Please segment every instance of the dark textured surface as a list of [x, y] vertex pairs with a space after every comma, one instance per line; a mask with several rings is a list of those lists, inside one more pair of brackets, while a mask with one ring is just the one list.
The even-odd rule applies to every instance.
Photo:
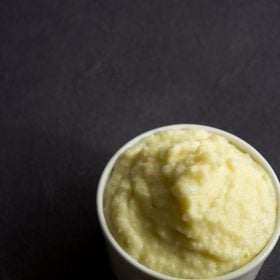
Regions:
[[[280, 1], [263, 0], [231, 1], [163, 1], [112, 1], [73, 0], [23, 1], [1, 0], [0, 5], [0, 279], [8, 280], [33, 279], [93, 279], [96, 273], [103, 273], [110, 279], [115, 279], [110, 268], [102, 237], [97, 222], [95, 207], [95, 195], [97, 182], [104, 165], [114, 151], [132, 137], [148, 129], [172, 123], [200, 123], [215, 126], [233, 132], [255, 146], [270, 162], [279, 176], [280, 169], [279, 144], [280, 30]], [[279, 244], [264, 266], [258, 279], [275, 280], [280, 278], [280, 248]]]

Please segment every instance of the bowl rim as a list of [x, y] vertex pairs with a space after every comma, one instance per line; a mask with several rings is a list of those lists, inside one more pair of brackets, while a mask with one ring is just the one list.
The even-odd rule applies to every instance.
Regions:
[[184, 278], [179, 278], [163, 274], [153, 270], [139, 263], [121, 247], [113, 236], [107, 224], [103, 209], [103, 196], [106, 185], [112, 170], [118, 157], [127, 149], [144, 138], [157, 132], [166, 130], [175, 129], [200, 128], [212, 133], [220, 135], [224, 137], [244, 152], [246, 152], [266, 170], [270, 177], [275, 188], [277, 199], [277, 217], [274, 231], [269, 241], [259, 254], [245, 265], [234, 271], [218, 276], [210, 278], [202, 278], [199, 280], [227, 280], [234, 279], [243, 275], [251, 271], [256, 267], [262, 264], [269, 255], [277, 243], [280, 233], [280, 186], [279, 181], [274, 171], [270, 165], [262, 155], [257, 150], [244, 140], [227, 131], [210, 126], [190, 123], [192, 124], [174, 124], [160, 127], [146, 131], [133, 138], [117, 150], [105, 166], [100, 178], [97, 189], [96, 203], [98, 220], [106, 240], [125, 261], [136, 269], [149, 276], [161, 280], [187, 280]]

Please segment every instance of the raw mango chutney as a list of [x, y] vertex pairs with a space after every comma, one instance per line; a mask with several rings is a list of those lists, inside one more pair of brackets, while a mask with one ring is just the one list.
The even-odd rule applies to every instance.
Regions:
[[201, 128], [189, 128], [185, 129], [169, 129], [157, 132], [144, 138], [124, 151], [117, 160], [106, 186], [104, 200], [104, 212], [110, 231], [121, 247], [130, 255], [140, 263], [153, 270], [167, 275], [185, 279], [208, 278], [227, 273], [237, 269], [249, 262], [264, 248], [272, 235], [276, 222], [277, 210], [276, 193], [271, 179], [263, 167], [259, 164], [247, 153], [241, 150], [224, 137], [217, 134], [208, 132]]

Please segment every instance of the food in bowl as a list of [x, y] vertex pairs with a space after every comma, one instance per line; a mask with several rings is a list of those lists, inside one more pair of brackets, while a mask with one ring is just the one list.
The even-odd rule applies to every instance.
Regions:
[[131, 146], [121, 154], [117, 160], [107, 183], [104, 196], [104, 212], [107, 223], [112, 234], [122, 248], [130, 255], [140, 263], [153, 270], [171, 276], [190, 279], [215, 277], [237, 269], [246, 264], [256, 256], [265, 246], [273, 233], [276, 222], [277, 211], [276, 193], [270, 177], [262, 166], [247, 153], [239, 148], [224, 137], [201, 128], [178, 128], [160, 131], [148, 136]]

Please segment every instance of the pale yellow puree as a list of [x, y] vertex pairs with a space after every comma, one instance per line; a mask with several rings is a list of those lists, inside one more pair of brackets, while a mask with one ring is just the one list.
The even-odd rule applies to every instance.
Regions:
[[155, 271], [172, 276], [183, 278], [206, 278], [227, 273], [241, 267], [257, 255], [264, 247], [272, 235], [275, 226], [277, 205], [275, 192], [271, 179], [265, 170], [248, 154], [240, 150], [233, 144], [223, 137], [216, 134], [210, 133], [203, 129], [170, 129], [148, 136], [128, 149], [118, 158], [106, 187], [104, 202], [104, 208], [106, 220], [113, 235], [123, 249], [140, 263]]

